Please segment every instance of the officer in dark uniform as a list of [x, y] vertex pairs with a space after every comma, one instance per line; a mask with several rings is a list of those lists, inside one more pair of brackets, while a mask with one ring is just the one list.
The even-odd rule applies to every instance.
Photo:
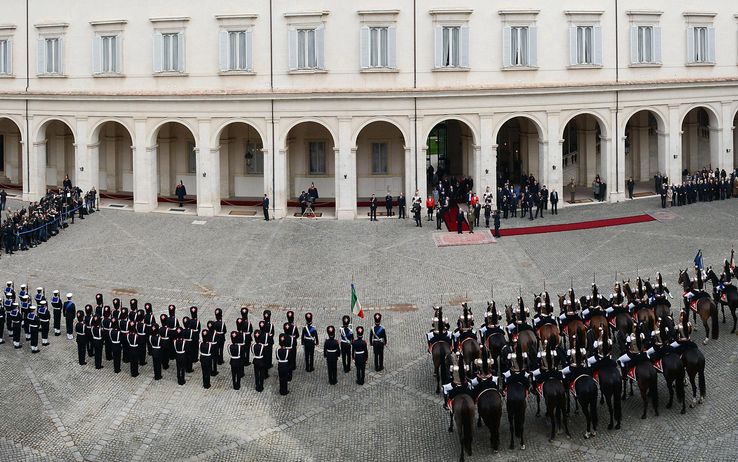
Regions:
[[217, 346], [217, 365], [224, 365], [224, 352], [227, 328], [225, 323], [223, 320], [222, 310], [218, 307], [215, 311], [215, 316], [216, 320], [214, 323], [214, 336], [215, 342]]
[[[1, 344], [5, 343], [4, 336], [5, 330], [6, 312], [6, 308], [5, 303], [1, 304], [0, 305], [0, 344]], [[6, 301], [10, 301], [10, 299], [6, 297]]]
[[366, 341], [363, 339], [364, 329], [361, 325], [356, 328], [356, 338], [352, 344], [352, 355], [356, 369], [356, 383], [359, 385], [363, 385], [365, 380], [365, 371], [368, 352]]
[[46, 300], [45, 293], [43, 287], [39, 287], [35, 290], [37, 290], [37, 292], [34, 297], [35, 305], [38, 306], [42, 300]]
[[242, 349], [242, 345], [239, 341], [239, 333], [236, 331], [232, 331], [230, 335], [231, 341], [228, 350], [230, 358], [230, 363], [232, 376], [233, 390], [240, 390], [240, 381], [243, 374], [243, 367], [242, 363], [243, 359]]
[[340, 342], [341, 356], [344, 373], [350, 372], [351, 358], [351, 348], [353, 340], [353, 331], [350, 323], [351, 319], [348, 315], [344, 315], [342, 319], [342, 326], [340, 330]]
[[126, 336], [126, 348], [128, 352], [128, 356], [130, 368], [131, 377], [137, 377], [139, 374], [139, 358], [140, 344], [142, 343], [141, 339], [136, 330], [136, 323], [129, 320], [128, 328], [128, 332]]
[[406, 217], [406, 199], [403, 193], [399, 193], [401, 194], [398, 197], [398, 219], [405, 219]]
[[[290, 353], [294, 348], [294, 344], [293, 337], [289, 333], [290, 325], [287, 321], [283, 325], [283, 332], [280, 336], [284, 335], [285, 338], [284, 341], [279, 344], [279, 346], [287, 350], [288, 356], [288, 362]], [[288, 377], [288, 381], [292, 381], [292, 369], [290, 364]]]
[[38, 320], [39, 320], [42, 343], [43, 347], [49, 345], [48, 337], [50, 324], [50, 315], [46, 300], [42, 299], [39, 303], [37, 311]]
[[140, 340], [138, 344], [139, 346], [138, 357], [140, 366], [146, 365], [147, 361], [148, 331], [147, 327], [144, 321], [144, 317], [143, 313], [140, 309], [137, 314], [137, 321], [135, 327], [136, 332], [138, 335]]
[[280, 334], [278, 339], [280, 348], [279, 347], [276, 353], [277, 366], [279, 381], [279, 391], [280, 395], [289, 395], [288, 384], [291, 378], [292, 371], [289, 362], [289, 351], [286, 346], [286, 342], [291, 338], [286, 334]]
[[381, 324], [381, 313], [375, 313], [374, 318], [375, 324], [370, 333], [370, 342], [373, 348], [375, 371], [379, 372], [384, 369], [383, 363], [384, 349], [387, 345], [387, 338], [385, 329]]
[[154, 380], [160, 380], [162, 377], [162, 359], [165, 354], [162, 344], [161, 338], [159, 334], [159, 327], [154, 323], [150, 328], [150, 333], [148, 337], [148, 342], [151, 350], [151, 354], [154, 373]]
[[91, 325], [89, 331], [88, 343], [92, 344], [95, 367], [97, 369], [103, 368], [102, 362], [103, 346], [103, 331], [100, 325], [100, 318], [94, 315], [91, 319]]
[[289, 348], [289, 357], [291, 370], [296, 370], [296, 357], [298, 341], [300, 334], [294, 320], [294, 312], [290, 310], [287, 313], [287, 319], [289, 326], [288, 330], [285, 332], [292, 338], [291, 345]]
[[500, 232], [499, 232], [501, 224], [499, 210], [495, 210], [494, 213], [493, 217], [494, 223], [494, 235], [496, 238], [500, 238]]
[[94, 313], [95, 316], [102, 317], [103, 306], [104, 304], [103, 295], [99, 293], [97, 293], [95, 299], [96, 297], [96, 303]]
[[175, 358], [176, 364], [177, 381], [179, 385], [184, 385], [186, 382], [186, 371], [189, 360], [188, 357], [187, 341], [183, 335], [183, 330], [180, 326], [176, 331], [174, 343]]
[[388, 192], [385, 197], [385, 204], [387, 218], [392, 216], [393, 203], [393, 200], [392, 195]]
[[335, 328], [332, 326], [328, 326], [327, 331], [328, 338], [324, 342], [323, 348], [324, 350], [324, 357], [326, 358], [327, 364], [329, 383], [331, 385], [337, 384], [337, 364], [340, 353], [340, 348], [339, 343], [335, 338]]
[[377, 204], [377, 200], [374, 193], [373, 193], [370, 198], [369, 202], [370, 212], [370, 221], [377, 221], [376, 214]]
[[274, 335], [275, 333], [274, 328], [271, 322], [271, 310], [263, 310], [263, 321], [260, 321], [259, 326], [262, 331], [262, 340], [265, 346], [264, 355], [266, 366], [266, 373], [265, 378], [269, 378], [269, 369], [271, 369], [273, 365], [273, 355]]
[[68, 292], [66, 295], [67, 300], [63, 303], [63, 308], [66, 325], [67, 339], [71, 340], [73, 339], [74, 321], [76, 311], [76, 306], [72, 300], [73, 294]]
[[[220, 373], [217, 369], [218, 363], [218, 359], [217, 355], [218, 347], [216, 339], [216, 333], [214, 329], [214, 321], [208, 321], [205, 330], [209, 331], [208, 332], [207, 341], [203, 336], [203, 341], [206, 341], [211, 344], [211, 351], [210, 360], [211, 364], [209, 376], [214, 377]], [[201, 366], [204, 361], [201, 354], [200, 360]]]
[[120, 373], [121, 369], [121, 361], [122, 345], [121, 341], [123, 337], [122, 336], [120, 330], [114, 324], [110, 331], [110, 350], [113, 362], [115, 374]]
[[80, 365], [86, 365], [86, 352], [87, 344], [88, 340], [86, 327], [84, 323], [84, 311], [78, 310], [76, 314], [77, 320], [75, 327], [76, 338], [78, 354], [78, 361]]
[[40, 327], [40, 323], [37, 315], [35, 311], [35, 306], [31, 305], [29, 307], [29, 311], [27, 315], [27, 323], [28, 327], [32, 353], [39, 353], [38, 343], [38, 339]]
[[[188, 317], [186, 316], [182, 318], [183, 324], [181, 328], [181, 333], [177, 335], [185, 340], [186, 356], [185, 369], [187, 373], [193, 373], [193, 359], [198, 357], [199, 349], [199, 333], [197, 333], [190, 327], [193, 325], [193, 321]], [[195, 336], [198, 336], [198, 342], [194, 340]]]
[[[21, 290], [21, 294], [24, 294], [19, 296], [20, 302], [20, 306], [22, 318], [22, 326], [25, 336], [26, 341], [30, 340], [30, 334], [28, 325], [28, 321], [27, 317], [30, 312], [31, 303], [30, 301], [30, 297]], [[25, 286], [21, 286], [22, 288]]]
[[661, 206], [662, 208], [666, 208], [667, 190], [667, 188], [661, 188], [660, 193], [659, 192], [661, 199]]
[[202, 336], [202, 341], [199, 347], [200, 359], [203, 381], [203, 388], [207, 389], [211, 387], [210, 380], [213, 362], [212, 357], [213, 351], [214, 353], [213, 345], [210, 341], [210, 334], [208, 330], [204, 329], [201, 334]]
[[253, 335], [254, 339], [251, 348], [251, 355], [254, 369], [255, 385], [255, 390], [258, 392], [262, 392], [264, 388], [264, 382], [266, 371], [266, 361], [264, 357], [265, 353], [265, 345], [262, 338], [262, 332], [259, 330], [255, 330]]
[[243, 366], [251, 366], [250, 356], [253, 333], [253, 327], [248, 317], [249, 313], [249, 308], [245, 306], [241, 308], [241, 317], [242, 321], [241, 326], [241, 331], [243, 332], [244, 342], [244, 349], [243, 351], [244, 359]]
[[17, 302], [13, 302], [11, 306], [11, 310], [7, 314], [8, 321], [8, 325], [9, 329], [12, 333], [13, 344], [15, 349], [18, 349], [22, 347], [21, 343], [22, 315], [19, 306]]
[[8, 281], [6, 284], [6, 289], [5, 287], [4, 292], [6, 295], [10, 295], [12, 301], [15, 302], [16, 300], [16, 294], [14, 290], [14, 285], [12, 281]]
[[305, 313], [306, 326], [302, 328], [301, 336], [301, 340], [304, 350], [306, 372], [310, 372], [314, 371], [314, 351], [315, 347], [318, 342], [318, 334], [316, 328], [312, 324], [312, 312]]
[[456, 219], [457, 225], [457, 233], [462, 235], [463, 231], [464, 214], [460, 207], [457, 211], [457, 215]]

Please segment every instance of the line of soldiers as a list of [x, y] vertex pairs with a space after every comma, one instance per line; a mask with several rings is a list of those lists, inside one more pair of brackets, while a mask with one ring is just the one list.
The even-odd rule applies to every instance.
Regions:
[[[96, 294], [96, 306], [86, 305], [84, 310], [76, 310], [71, 294], [67, 294], [68, 301], [63, 308], [76, 318], [75, 330], [79, 365], [85, 365], [88, 357], [94, 358], [95, 369], [103, 368], [103, 359], [113, 361], [114, 373], [121, 372], [121, 362], [129, 364], [131, 377], [139, 376], [139, 367], [147, 364], [147, 357], [151, 358], [155, 380], [162, 379], [162, 370], [168, 370], [171, 361], [175, 362], [178, 385], [185, 385], [187, 373], [194, 373], [193, 364], [200, 363], [204, 389], [211, 388], [211, 378], [219, 374], [218, 367], [229, 360], [233, 389], [240, 389], [245, 367], [253, 365], [256, 391], [261, 392], [276, 359], [281, 396], [289, 393], [288, 385], [296, 368], [298, 339], [303, 346], [306, 372], [314, 372], [314, 354], [319, 342], [317, 329], [313, 325], [313, 315], [309, 312], [305, 314], [306, 325], [300, 329], [296, 324], [293, 311], [288, 311], [282, 332], [277, 335], [278, 345], [275, 353], [275, 331], [271, 310], [264, 310], [260, 321], [254, 326], [250, 320], [248, 307], [242, 307], [234, 330], [229, 333], [220, 308], [214, 310], [214, 319], [206, 322], [204, 328], [198, 317], [198, 307], [190, 307], [188, 316], [178, 319], [175, 305], [169, 305], [167, 314], [161, 314], [157, 319], [149, 302], [140, 310], [136, 299], [130, 299], [130, 308], [122, 306], [120, 299], [114, 298], [112, 307], [104, 305], [102, 294]], [[337, 359], [342, 358], [344, 372], [349, 372], [352, 360], [356, 367], [356, 383], [363, 385], [368, 352], [363, 326], [356, 327], [355, 335], [349, 317], [344, 315], [339, 342], [334, 326], [328, 326], [323, 351], [327, 364], [330, 385], [337, 384]], [[386, 332], [381, 323], [381, 313], [374, 313], [375, 324], [370, 331], [369, 340], [374, 353], [376, 371], [383, 370], [384, 348], [388, 342]], [[226, 337], [230, 337], [230, 344], [226, 346]]]
[[27, 284], [21, 284], [19, 292], [16, 293], [13, 281], [8, 281], [3, 291], [4, 298], [0, 308], [0, 344], [5, 343], [4, 336], [6, 324], [8, 332], [11, 337], [15, 349], [22, 348], [21, 338], [23, 334], [26, 341], [30, 342], [32, 354], [40, 352], [39, 345], [39, 334], [43, 346], [49, 345], [49, 335], [52, 319], [55, 336], [59, 336], [63, 305], [59, 296], [59, 290], [54, 290], [50, 303], [46, 298], [44, 287], [38, 287], [32, 299]]

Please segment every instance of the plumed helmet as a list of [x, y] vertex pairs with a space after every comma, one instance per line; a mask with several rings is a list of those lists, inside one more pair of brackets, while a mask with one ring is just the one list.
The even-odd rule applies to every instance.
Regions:
[[272, 314], [270, 310], [264, 310], [263, 313], [263, 319], [268, 322], [270, 319]]
[[153, 310], [152, 304], [147, 302], [147, 303], [144, 304], [144, 308], [146, 313], [152, 313], [152, 309]]
[[114, 298], [112, 304], [113, 302], [113, 307], [117, 309], [118, 308], [120, 308], [121, 302], [119, 298]]
[[364, 334], [364, 330], [363, 326], [358, 326], [356, 329], [356, 334], [358, 338], [362, 338], [363, 334]]
[[86, 304], [84, 308], [85, 313], [89, 315], [90, 314], [92, 313], [93, 309], [92, 305], [88, 304]]
[[351, 320], [350, 316], [346, 315], [345, 314], [342, 318], [343, 327], [344, 326], [348, 326]]
[[289, 331], [290, 327], [290, 323], [286, 322], [283, 325], [283, 330], [286, 334]]
[[230, 336], [232, 340], [232, 342], [235, 342], [237, 338], [238, 334], [238, 332], [236, 331], [232, 331], [230, 334]]
[[248, 318], [249, 311], [248, 307], [244, 306], [242, 306], [240, 310], [241, 316], [243, 318]]
[[313, 314], [311, 312], [307, 312], [305, 315], [305, 319], [308, 324], [312, 323], [313, 318]]
[[222, 318], [222, 311], [220, 308], [216, 308], [214, 311], [214, 313], [216, 320], [221, 320]]
[[131, 310], [137, 310], [138, 308], [137, 303], [138, 305], [138, 301], [136, 298], [132, 298], [131, 300], [130, 298], [129, 304], [131, 308]]
[[174, 304], [170, 304], [168, 307], [168, 312], [170, 316], [174, 316], [176, 312], [176, 307]]
[[287, 311], [286, 315], [288, 322], [293, 323], [294, 321], [294, 311], [290, 310], [288, 311]]
[[201, 335], [204, 341], [208, 341], [207, 340], [209, 333], [208, 329], [204, 329], [203, 331], [202, 329]]
[[160, 320], [162, 324], [164, 324], [166, 323], [168, 319], [168, 315], [164, 313], [161, 313], [160, 316]]
[[375, 313], [374, 316], [374, 320], [376, 324], [379, 324], [381, 321], [382, 317], [381, 313]]
[[284, 347], [286, 342], [286, 335], [284, 334], [279, 334], [278, 341], [280, 346]]
[[266, 326], [266, 322], [262, 320], [258, 322], [258, 325], [260, 330], [263, 330]]
[[328, 326], [326, 330], [327, 334], [330, 338], [334, 338], [335, 336], [335, 330], [334, 326], [330, 325], [332, 326]]

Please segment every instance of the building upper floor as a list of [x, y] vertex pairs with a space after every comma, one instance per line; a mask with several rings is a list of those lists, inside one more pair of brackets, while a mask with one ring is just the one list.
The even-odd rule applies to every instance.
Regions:
[[47, 93], [134, 94], [195, 94], [229, 92], [255, 93], [284, 92], [347, 92], [608, 85], [613, 83], [738, 80], [738, 4], [722, 0], [653, 0], [647, 4], [634, 0], [548, 2], [541, 0], [439, 0], [434, 2], [411, 0], [220, 0], [216, 2], [131, 0], [124, 2], [26, 0], [6, 9], [0, 22], [0, 93]]

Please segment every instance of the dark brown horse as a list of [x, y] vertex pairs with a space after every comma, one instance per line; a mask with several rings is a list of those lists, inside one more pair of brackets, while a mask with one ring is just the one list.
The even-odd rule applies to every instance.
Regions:
[[[434, 376], [436, 379], [436, 394], [440, 393], [440, 383], [447, 383], [446, 368], [442, 366], [449, 353], [451, 352], [451, 346], [446, 340], [439, 340], [432, 344], [430, 348], [434, 367]], [[447, 325], [446, 320], [443, 318], [442, 307], [434, 307], [433, 327], [435, 332], [442, 333], [446, 333]]]
[[[568, 425], [567, 392], [563, 382], [560, 377], [551, 376], [544, 381], [542, 385], [542, 393], [544, 397], [546, 408], [546, 415], [549, 419], [551, 424], [551, 431], [549, 441], [553, 441], [555, 437], [557, 425], [561, 430], [563, 422], [563, 427], [567, 437], [571, 437]], [[558, 355], [554, 356], [556, 348], [552, 344], [555, 340], [553, 338], [544, 341], [543, 354], [543, 359], [550, 370], [555, 370], [559, 368], [563, 358]]]
[[[502, 411], [502, 396], [497, 388], [486, 388], [477, 395], [476, 399], [478, 415], [478, 419], [484, 422], [490, 432], [490, 441], [492, 449], [496, 452], [499, 451], [500, 434], [499, 433]], [[482, 367], [484, 375], [489, 375], [492, 371], [489, 367], [490, 363], [485, 363]], [[478, 421], [477, 427], [481, 423]]]
[[[705, 329], [705, 337], [703, 341], [703, 345], [707, 344], [712, 330], [712, 339], [716, 341], [719, 337], [719, 323], [717, 307], [710, 297], [700, 297], [695, 300], [689, 301], [685, 295], [684, 300], [684, 308], [687, 313], [692, 309], [694, 322], [696, 322], [696, 315], [699, 314]], [[682, 271], [680, 270], [678, 279], [678, 283], [682, 285], [683, 290], [685, 294], [694, 290], [694, 281], [691, 280], [686, 270]], [[711, 328], [707, 323], [712, 317]]]
[[606, 326], [605, 328], [595, 329], [594, 333], [597, 343], [593, 343], [593, 352], [599, 357], [598, 368], [599, 381], [601, 396], [600, 404], [603, 400], [606, 402], [610, 418], [608, 426], [608, 430], [616, 429], [620, 429], [622, 416], [621, 403], [621, 392], [622, 386], [621, 375], [616, 363], [612, 358], [612, 347], [613, 343], [610, 337], [610, 329]]
[[[728, 306], [733, 319], [733, 327], [730, 333], [735, 333], [738, 320], [736, 313], [738, 306], [738, 288], [727, 281], [725, 275], [730, 273], [728, 272], [724, 273], [720, 280], [710, 266], [708, 268], [707, 277], [713, 286], [713, 298], [716, 305], [720, 305], [722, 313], [722, 322], [726, 323], [725, 312], [725, 307]], [[729, 271], [729, 267], [726, 261], [726, 271]]]
[[[685, 414], [686, 410], [685, 395], [685, 387], [684, 383], [685, 377], [685, 368], [682, 361], [681, 356], [669, 350], [662, 358], [662, 365], [663, 375], [666, 382], [669, 393], [669, 401], [666, 406], [667, 409], [671, 409], [673, 402], [675, 391], [676, 391], [677, 402], [682, 404], [681, 410], [681, 414]], [[677, 333], [673, 319], [667, 316], [659, 319], [659, 333], [662, 343], [668, 345], [677, 339]]]
[[[465, 453], [471, 456], [472, 452], [473, 432], [475, 412], [475, 406], [474, 401], [470, 395], [465, 393], [457, 396], [452, 400], [450, 425], [448, 431], [453, 432], [455, 423], [459, 430], [459, 439], [461, 447], [460, 457], [459, 461], [463, 462], [465, 458]], [[462, 356], [451, 353], [446, 360], [446, 367], [457, 367], [461, 370], [466, 370], [464, 361]], [[462, 385], [466, 387], [466, 382]], [[459, 374], [463, 377], [465, 374]]]
[[[633, 304], [637, 313], [636, 320], [639, 323], [650, 321], [655, 325], [656, 321], [655, 311], [647, 305], [647, 300], [638, 294], [641, 290], [645, 295], [645, 289], [639, 289], [638, 291], [634, 291], [630, 286], [630, 280], [623, 282], [623, 292], [625, 293], [628, 303]], [[638, 284], [642, 285], [642, 280], [638, 277]]]
[[[636, 365], [635, 370], [636, 381], [642, 398], [644, 407], [641, 419], [645, 419], [647, 414], [649, 396], [651, 398], [655, 415], [659, 416], [658, 407], [658, 375], [656, 370], [650, 360], [643, 360]], [[643, 341], [640, 351], [644, 351], [651, 346], [651, 334], [654, 330], [654, 325], [648, 321], [640, 324], [637, 330], [637, 342], [643, 337]]]

